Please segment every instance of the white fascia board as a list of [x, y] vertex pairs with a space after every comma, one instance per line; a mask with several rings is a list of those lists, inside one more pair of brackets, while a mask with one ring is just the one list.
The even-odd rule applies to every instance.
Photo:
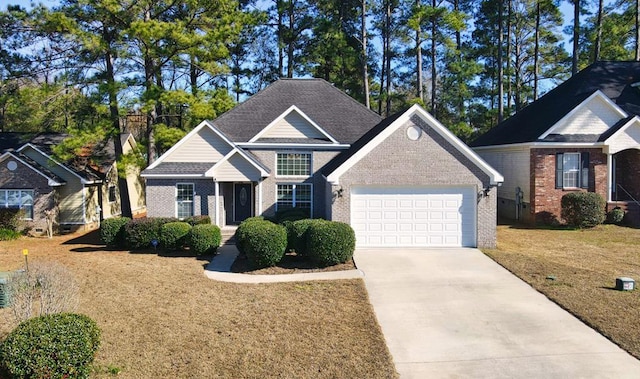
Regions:
[[340, 143], [336, 140], [328, 133], [318, 125], [295, 105], [293, 105], [284, 112], [270, 123], [247, 142], [254, 142], [260, 138], [265, 133], [288, 115], [295, 111], [299, 114], [316, 129], [330, 140], [334, 144], [338, 144]]
[[42, 151], [35, 146], [30, 143], [27, 143], [18, 149], [19, 152], [23, 150], [28, 147], [32, 148], [34, 150], [49, 160], [53, 162], [57, 165], [61, 167], [80, 180], [81, 184], [90, 184], [101, 183], [101, 181], [89, 181], [83, 178], [65, 165], [60, 163], [47, 154]]
[[579, 104], [579, 105], [575, 107], [540, 136], [539, 135], [538, 139], [542, 139], [546, 138], [550, 134], [554, 134], [552, 133], [568, 120], [572, 118], [578, 111], [587, 106], [589, 102], [596, 98], [600, 98], [615, 111], [619, 115], [621, 119], [628, 117], [628, 114], [617, 105], [602, 92], [599, 89]]
[[241, 143], [237, 143], [236, 145], [243, 148], [254, 149], [271, 149], [275, 150], [282, 149], [296, 149], [329, 150], [343, 150], [347, 149], [352, 145], [346, 144], [314, 144], [292, 143], [266, 143], [246, 142]]
[[153, 163], [146, 168], [148, 169], [152, 169], [156, 167], [168, 156], [175, 151], [188, 140], [202, 129], [206, 127], [210, 128], [214, 132], [233, 149], [236, 145], [231, 141], [209, 121], [205, 120], [199, 124], [185, 136], [157, 159]]
[[65, 184], [66, 183], [60, 183], [54, 179], [48, 176], [44, 173], [29, 164], [15, 155], [10, 152], [8, 152], [0, 156], [0, 161], [2, 161], [8, 157], [11, 157], [16, 160], [20, 162], [43, 177], [48, 180], [48, 185], [53, 187], [57, 186], [61, 186]]

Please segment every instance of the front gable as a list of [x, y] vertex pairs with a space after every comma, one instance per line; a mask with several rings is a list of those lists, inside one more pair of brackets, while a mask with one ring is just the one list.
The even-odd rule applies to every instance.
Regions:
[[30, 188], [30, 185], [26, 185], [37, 179], [41, 180], [46, 180], [47, 185], [51, 187], [60, 186], [65, 184], [64, 180], [49, 171], [45, 168], [41, 167], [35, 162], [28, 162], [19, 156], [9, 152], [8, 152], [0, 156], [0, 180], [0, 188], [6, 185], [11, 179], [19, 175], [19, 182], [24, 184], [21, 188]]
[[337, 144], [338, 142], [305, 114], [295, 106], [292, 106], [270, 123], [262, 130], [248, 141], [251, 142], [258, 142], [262, 139], [290, 139], [297, 140], [301, 139], [322, 140], [327, 140]]
[[233, 144], [212, 126], [207, 122], [203, 122], [197, 127], [183, 138], [160, 158], [157, 161], [172, 162], [208, 162], [213, 163], [217, 162], [221, 159], [233, 149]]
[[573, 109], [544, 133], [540, 137], [541, 141], [551, 134], [558, 135], [600, 135], [604, 133], [621, 119], [627, 117], [627, 114], [600, 91], [598, 90]]
[[627, 149], [637, 149], [640, 144], [640, 118], [636, 116], [628, 120], [622, 127], [616, 131], [604, 141], [607, 154], [614, 154]]

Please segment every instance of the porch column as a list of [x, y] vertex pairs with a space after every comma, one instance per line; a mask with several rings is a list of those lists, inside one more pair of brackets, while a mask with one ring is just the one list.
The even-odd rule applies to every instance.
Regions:
[[214, 179], [215, 197], [215, 224], [219, 226], [220, 225], [219, 212], [219, 204], [220, 206], [219, 197], [219, 183], [218, 181]]
[[608, 153], [607, 156], [607, 202], [611, 202], [612, 201], [613, 179], [613, 155]]
[[258, 187], [258, 203], [257, 212], [256, 216], [260, 216], [262, 213], [262, 180], [260, 180], [257, 185]]

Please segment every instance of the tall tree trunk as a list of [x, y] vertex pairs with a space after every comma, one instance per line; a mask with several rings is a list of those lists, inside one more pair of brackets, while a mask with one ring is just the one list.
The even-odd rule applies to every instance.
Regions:
[[283, 14], [284, 8], [281, 0], [276, 0], [276, 8], [278, 20], [277, 21], [277, 27], [278, 49], [278, 77], [284, 77], [284, 25]]
[[[424, 101], [424, 93], [423, 86], [424, 88], [423, 77], [423, 70], [422, 65], [423, 65], [421, 31], [421, 19], [417, 26], [415, 39], [416, 59], [416, 86], [418, 99], [423, 103]], [[421, 4], [420, 0], [415, 0], [415, 7], [418, 12], [420, 10]]]
[[636, 28], [635, 51], [635, 59], [636, 61], [640, 61], [640, 0], [636, 0], [636, 15], [635, 24]]
[[533, 101], [537, 100], [538, 96], [538, 87], [539, 65], [539, 50], [540, 28], [540, 20], [541, 16], [540, 3], [541, 0], [537, 0], [536, 3], [535, 35], [534, 48], [534, 61], [533, 84]]
[[596, 38], [594, 44], [594, 51], [593, 62], [596, 62], [600, 60], [601, 41], [602, 33], [602, 21], [604, 9], [603, 8], [604, 4], [604, 0], [599, 0], [598, 5], [597, 21], [596, 30]]
[[[158, 115], [157, 109], [155, 107], [148, 113], [147, 120], [146, 137], [148, 142], [147, 161], [149, 165], [155, 161], [156, 150], [155, 146], [154, 129], [155, 121]], [[155, 62], [151, 56], [150, 47], [146, 45], [144, 54], [145, 76], [145, 87], [148, 92], [152, 91], [155, 69]], [[151, 18], [150, 9], [147, 9], [145, 13], [145, 22], [150, 22]]]
[[512, 0], [507, 0], [507, 23], [506, 27], [507, 31], [506, 42], [506, 74], [508, 79], [507, 82], [507, 109], [509, 113], [512, 108], [512, 103], [513, 93], [511, 75], [512, 68], [511, 67], [511, 57], [512, 47], [511, 42], [512, 36], [511, 38], [512, 27], [511, 23], [512, 17]]
[[[386, 16], [385, 16], [381, 32], [382, 36], [382, 60], [381, 65], [380, 84], [380, 88], [378, 102], [378, 114], [382, 115], [382, 105], [385, 96], [387, 96], [385, 89], [385, 78], [387, 73], [386, 70], [386, 63], [388, 51], [387, 44], [387, 35], [389, 27], [387, 24], [387, 20]], [[385, 7], [386, 7], [389, 0], [385, 0]]]
[[366, 108], [370, 108], [370, 96], [368, 72], [368, 67], [367, 38], [368, 40], [366, 23], [367, 15], [367, 0], [361, 0], [361, 10], [362, 14], [361, 19], [361, 28], [362, 64], [363, 86], [363, 94]]
[[289, 15], [288, 13], [289, 21], [289, 31], [290, 37], [287, 43], [287, 78], [293, 78], [294, 68], [294, 54], [295, 38], [293, 38], [294, 31], [295, 25], [295, 0], [289, 0]]
[[197, 81], [198, 77], [198, 70], [195, 57], [192, 53], [190, 59], [189, 68], [190, 84], [191, 92], [193, 96], [197, 96], [198, 92], [198, 85]]
[[387, 29], [386, 38], [386, 47], [387, 51], [386, 58], [386, 88], [387, 94], [386, 98], [385, 117], [387, 117], [390, 115], [391, 105], [391, 62], [392, 58], [391, 49], [391, 15], [392, 11], [391, 6], [391, 2], [387, 1], [386, 18]]
[[574, 11], [573, 34], [572, 62], [572, 76], [578, 72], [578, 68], [579, 50], [578, 52], [579, 44], [579, 35], [580, 23], [579, 19], [580, 13], [580, 0], [572, 0], [574, 4]]
[[[115, 82], [114, 57], [111, 50], [111, 44], [113, 40], [113, 36], [105, 29], [103, 32], [103, 40], [108, 44], [105, 53], [106, 79], [107, 83], [109, 103], [109, 113], [113, 131], [110, 136], [114, 144], [115, 158], [117, 162], [123, 155], [123, 150], [120, 137], [120, 120], [118, 107], [117, 90]], [[121, 216], [132, 218], [132, 209], [126, 177], [122, 177], [119, 172], [118, 179], [118, 186], [120, 194]], [[102, 211], [99, 218], [102, 220]]]
[[503, 1], [501, 0], [498, 3], [498, 49], [497, 54], [498, 78], [498, 123], [502, 122], [504, 117], [504, 98], [503, 79], [503, 18], [502, 14], [503, 10]]
[[[436, 118], [437, 106], [436, 96], [437, 88], [437, 82], [436, 51], [436, 45], [437, 39], [436, 35], [437, 31], [437, 21], [434, 15], [431, 21], [431, 49], [430, 54], [432, 67], [431, 65], [431, 112]], [[432, 5], [434, 12], [437, 6], [437, 0], [432, 0]]]

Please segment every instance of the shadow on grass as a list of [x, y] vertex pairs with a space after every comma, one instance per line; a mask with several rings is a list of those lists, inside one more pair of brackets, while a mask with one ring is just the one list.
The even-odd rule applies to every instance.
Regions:
[[95, 230], [85, 234], [72, 238], [62, 243], [64, 245], [95, 245], [104, 247], [104, 243], [101, 241], [100, 234], [100, 230]]

